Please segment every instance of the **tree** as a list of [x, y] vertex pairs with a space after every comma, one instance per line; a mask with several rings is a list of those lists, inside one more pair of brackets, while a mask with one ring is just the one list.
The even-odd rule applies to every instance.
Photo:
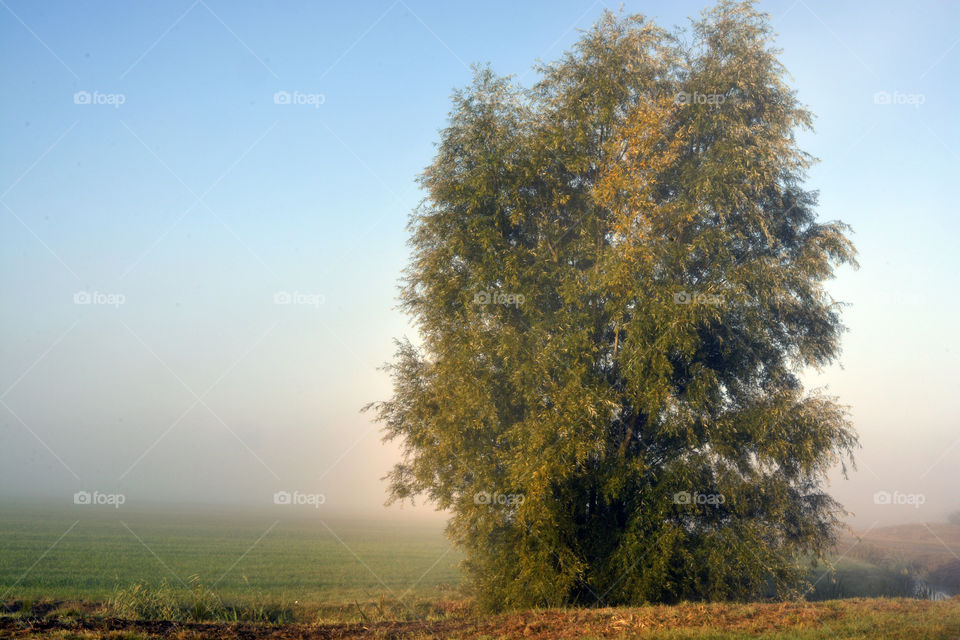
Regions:
[[434, 161], [420, 179], [428, 197], [410, 220], [412, 256], [401, 290], [401, 305], [417, 324], [423, 343], [400, 342], [392, 372], [393, 398], [373, 405], [389, 440], [399, 440], [405, 456], [388, 477], [393, 500], [422, 495], [452, 513], [447, 533], [466, 552], [465, 568], [482, 604], [491, 609], [552, 605], [786, 596], [803, 588], [804, 560], [831, 547], [843, 508], [822, 490], [826, 471], [839, 462], [845, 471], [857, 441], [843, 408], [831, 397], [802, 389], [800, 370], [827, 365], [839, 354], [840, 308], [823, 287], [838, 264], [856, 262], [844, 225], [816, 221], [816, 194], [802, 187], [811, 158], [797, 148], [793, 134], [812, 120], [784, 79], [766, 17], [750, 3], [723, 2], [704, 14], [683, 37], [671, 35], [640, 16], [605, 15], [560, 61], [540, 68], [541, 80], [529, 91], [480, 67], [471, 86], [458, 92]]

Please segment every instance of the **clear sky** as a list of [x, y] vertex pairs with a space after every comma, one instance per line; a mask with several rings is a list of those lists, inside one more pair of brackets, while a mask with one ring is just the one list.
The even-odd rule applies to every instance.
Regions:
[[[267, 504], [278, 489], [325, 494], [325, 508], [380, 513], [386, 490], [380, 479], [398, 456], [359, 407], [390, 394], [389, 380], [375, 367], [392, 357], [394, 337], [414, 334], [395, 306], [396, 283], [407, 258], [405, 222], [421, 196], [413, 179], [429, 162], [454, 89], [469, 82], [471, 62], [485, 62], [529, 85], [535, 61], [556, 59], [606, 8], [602, 1], [452, 3], [404, 0], [362, 3], [183, 0], [149, 3], [0, 0], [0, 397], [0, 498], [69, 500], [77, 490], [125, 493], [127, 504], [154, 500]], [[960, 175], [960, 3], [945, 1], [846, 3], [816, 0], [764, 1], [801, 99], [817, 114], [817, 131], [799, 139], [820, 161], [808, 183], [821, 191], [821, 217], [851, 223], [863, 268], [843, 271], [831, 286], [836, 297], [849, 303], [842, 364], [807, 378], [849, 403], [862, 439], [859, 472], [831, 486], [862, 528], [899, 521], [936, 520], [960, 505], [960, 410], [958, 406], [958, 179]], [[624, 10], [654, 16], [662, 26], [681, 25], [707, 5], [702, 1], [624, 2]], [[874, 504], [875, 491], [897, 492], [922, 506]]]

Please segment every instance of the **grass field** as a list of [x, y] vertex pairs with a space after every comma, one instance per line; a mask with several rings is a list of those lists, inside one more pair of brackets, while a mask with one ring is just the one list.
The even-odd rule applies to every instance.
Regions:
[[0, 591], [5, 597], [104, 600], [139, 583], [185, 595], [199, 585], [224, 600], [314, 604], [441, 597], [459, 584], [458, 554], [450, 548], [439, 524], [383, 523], [322, 517], [307, 510], [293, 514], [269, 512], [246, 514], [238, 511], [178, 510], [132, 511], [81, 507], [61, 509], [5, 505], [0, 510]]
[[[308, 509], [293, 512], [187, 508], [156, 508], [146, 511], [83, 507], [55, 508], [9, 504], [0, 506], [0, 593], [7, 597], [69, 599], [103, 601], [137, 584], [187, 596], [199, 585], [226, 600], [282, 603], [329, 604], [452, 597], [462, 581], [457, 568], [460, 557], [443, 536], [441, 524], [352, 520], [325, 516]], [[944, 524], [876, 528], [860, 540], [847, 536], [839, 546], [835, 573], [824, 575], [824, 569], [811, 571], [811, 600], [864, 596], [911, 597], [917, 578], [922, 577], [949, 595], [960, 593], [960, 526]]]
[[132, 640], [172, 636], [182, 638], [407, 637], [411, 638], [624, 637], [725, 639], [730, 638], [960, 638], [960, 598], [929, 602], [918, 598], [834, 600], [859, 596], [912, 596], [921, 577], [949, 595], [960, 593], [960, 561], [951, 549], [960, 547], [960, 527], [953, 525], [919, 525], [872, 530], [863, 539], [845, 538], [838, 550], [835, 573], [811, 572], [810, 602], [538, 611], [479, 617], [462, 589], [457, 565], [461, 556], [450, 548], [439, 523], [375, 522], [323, 516], [310, 510], [256, 512], [219, 509], [154, 509], [148, 511], [3, 505], [0, 518], [0, 637]]

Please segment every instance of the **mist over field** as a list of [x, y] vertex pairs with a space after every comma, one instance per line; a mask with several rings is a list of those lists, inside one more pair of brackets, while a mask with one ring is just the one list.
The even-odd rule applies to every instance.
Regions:
[[[264, 505], [278, 489], [324, 493], [327, 509], [383, 514], [384, 476], [398, 456], [396, 446], [381, 444], [377, 426], [358, 408], [389, 395], [389, 381], [376, 367], [391, 358], [394, 337], [416, 334], [394, 307], [397, 278], [407, 259], [403, 225], [422, 194], [412, 180], [429, 161], [451, 89], [471, 77], [465, 61], [483, 60], [530, 83], [532, 62], [556, 56], [599, 16], [602, 7], [562, 3], [545, 12], [531, 5], [479, 5], [450, 12], [437, 5], [243, 7], [207, 4], [144, 7], [10, 4], [1, 12], [4, 55], [17, 63], [4, 66], [2, 253], [0, 492], [4, 499], [68, 502], [77, 490], [123, 491], [131, 503], [156, 501]], [[957, 48], [951, 46], [958, 8], [948, 4], [845, 6], [790, 1], [765, 3], [802, 101], [817, 114], [816, 133], [801, 133], [801, 146], [820, 159], [808, 182], [821, 192], [820, 218], [841, 219], [853, 226], [861, 270], [841, 269], [829, 291], [847, 304], [840, 364], [806, 376], [807, 386], [825, 386], [849, 406], [863, 444], [849, 482], [834, 472], [831, 492], [853, 513], [856, 526], [940, 519], [957, 505], [958, 423], [955, 330], [956, 217], [951, 215], [958, 131], [955, 117]], [[701, 6], [687, 2], [624, 8], [654, 14], [661, 24], [681, 24]], [[876, 505], [876, 491], [923, 495], [923, 504]], [[275, 304], [282, 293], [303, 294], [297, 303]], [[511, 46], [490, 48], [486, 28]], [[82, 293], [104, 294], [89, 305], [74, 301]], [[274, 102], [277, 91], [293, 95], [293, 104]], [[404, 508], [430, 518], [431, 507]], [[86, 91], [95, 104], [74, 101]]]

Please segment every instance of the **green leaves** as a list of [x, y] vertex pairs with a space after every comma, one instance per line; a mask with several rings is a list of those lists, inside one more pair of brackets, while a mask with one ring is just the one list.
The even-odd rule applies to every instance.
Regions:
[[390, 477], [393, 499], [424, 495], [452, 513], [449, 534], [467, 553], [466, 567], [481, 603], [489, 608], [761, 597], [773, 586], [787, 597], [802, 574], [797, 554], [821, 551], [831, 543], [840, 508], [821, 488], [825, 472], [857, 446], [845, 412], [832, 398], [802, 392], [797, 374], [804, 366], [829, 364], [837, 355], [841, 327], [836, 305], [823, 286], [837, 264], [856, 261], [843, 224], [816, 222], [816, 194], [801, 187], [810, 158], [795, 146], [793, 131], [812, 119], [786, 84], [765, 17], [749, 3], [722, 2], [696, 22], [683, 40], [638, 17], [607, 14], [527, 92], [480, 67], [471, 86], [458, 92], [434, 162], [420, 178], [428, 197], [410, 221], [412, 255], [400, 300], [421, 331], [422, 346], [401, 343], [393, 366], [394, 397], [374, 405], [388, 439], [398, 439], [406, 456]]

